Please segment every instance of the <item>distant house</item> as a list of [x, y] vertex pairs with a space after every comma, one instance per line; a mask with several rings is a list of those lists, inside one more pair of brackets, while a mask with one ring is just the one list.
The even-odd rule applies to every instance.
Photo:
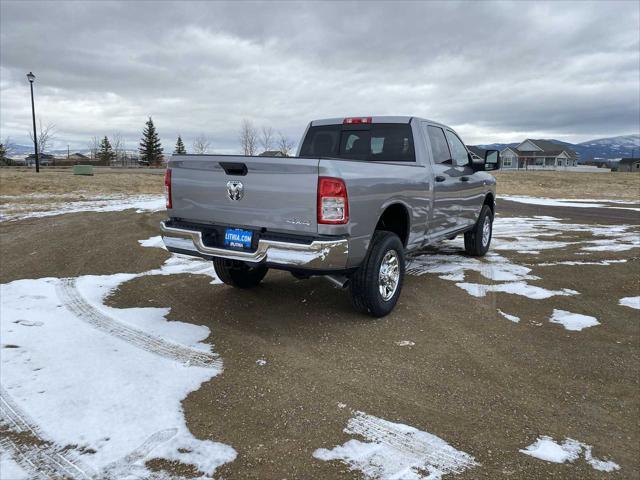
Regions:
[[561, 167], [573, 167], [577, 165], [578, 156], [576, 152], [569, 148], [562, 145], [544, 140], [527, 139], [515, 147], [508, 147], [500, 152], [502, 169], [511, 169], [546, 168], [553, 169]]
[[287, 156], [280, 151], [265, 151], [261, 153], [257, 156], [272, 157], [283, 157]]
[[[39, 166], [47, 166], [51, 165], [55, 162], [55, 158], [52, 154], [41, 153], [39, 156]], [[35, 154], [29, 154], [25, 159], [25, 164], [28, 166], [35, 166]]]
[[640, 157], [633, 157], [631, 158], [622, 158], [618, 164], [618, 172], [640, 172]]
[[90, 161], [89, 157], [81, 153], [77, 152], [70, 155], [68, 156], [69, 160], [76, 162], [86, 162]]

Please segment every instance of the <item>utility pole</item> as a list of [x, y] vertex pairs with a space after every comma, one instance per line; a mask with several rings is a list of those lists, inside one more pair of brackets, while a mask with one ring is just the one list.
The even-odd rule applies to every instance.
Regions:
[[37, 137], [35, 115], [35, 111], [33, 89], [33, 84], [35, 80], [35, 75], [31, 72], [27, 73], [27, 77], [30, 83], [31, 99], [32, 110], [33, 130], [33, 137], [34, 143], [35, 157], [36, 173], [39, 173], [39, 155], [37, 141]]

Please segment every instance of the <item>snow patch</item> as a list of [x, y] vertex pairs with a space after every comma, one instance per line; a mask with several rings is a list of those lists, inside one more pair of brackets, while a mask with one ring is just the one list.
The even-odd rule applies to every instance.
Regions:
[[541, 267], [562, 265], [575, 266], [583, 265], [600, 266], [608, 266], [614, 264], [621, 263], [625, 263], [628, 261], [625, 259], [617, 259], [613, 260], [591, 261], [566, 261], [550, 262], [540, 263], [535, 266]]
[[[2, 381], [0, 405], [15, 405], [9, 409], [0, 409], [0, 421], [9, 428], [32, 432], [38, 443], [36, 450], [10, 449], [15, 461], [31, 477], [37, 475], [33, 461], [47, 461], [56, 478], [67, 476], [66, 471], [57, 471], [58, 458], [82, 458], [83, 471], [93, 471], [97, 478], [148, 478], [152, 475], [144, 465], [151, 458], [161, 458], [193, 465], [203, 474], [212, 475], [217, 467], [236, 458], [235, 449], [222, 443], [196, 439], [187, 428], [181, 401], [190, 393], [221, 372], [221, 363], [208, 343], [202, 343], [210, 334], [208, 327], [167, 320], [168, 308], [113, 308], [104, 304], [104, 299], [124, 282], [144, 275], [166, 275], [178, 273], [203, 273], [217, 279], [208, 261], [205, 269], [202, 261], [174, 255], [160, 268], [137, 274], [120, 274], [101, 276], [82, 276], [75, 279], [44, 278], [32, 280], [20, 280], [0, 285], [0, 335], [3, 342], [17, 347], [4, 349], [0, 366]], [[150, 239], [140, 243], [146, 246], [161, 246]], [[18, 416], [19, 420], [6, 418], [7, 412]]]
[[618, 204], [636, 204], [637, 202], [631, 201], [627, 202], [619, 200], [587, 200], [565, 199], [555, 199], [549, 198], [514, 195], [503, 195], [499, 198], [509, 201], [533, 205], [564, 207], [587, 208], [608, 208], [629, 210], [636, 211], [640, 211], [640, 208], [632, 207], [625, 207], [615, 206]]
[[506, 319], [512, 322], [517, 323], [521, 320], [520, 319], [519, 317], [514, 315], [508, 314], [499, 309], [497, 309], [497, 312]]
[[31, 478], [25, 470], [21, 468], [19, 464], [14, 461], [8, 453], [0, 449], [0, 479], [7, 480], [28, 480]]
[[550, 319], [550, 322], [560, 324], [567, 330], [574, 331], [580, 331], [586, 328], [592, 327], [600, 324], [600, 322], [594, 317], [586, 315], [574, 313], [558, 309], [554, 309], [553, 313]]
[[[139, 213], [144, 212], [153, 212], [165, 210], [166, 201], [163, 195], [138, 195], [134, 196], [118, 195], [109, 195], [86, 200], [73, 201], [62, 204], [32, 204], [8, 203], [0, 205], [0, 221], [6, 221], [53, 216], [71, 213], [88, 212], [113, 212], [134, 209]], [[36, 207], [42, 210], [32, 210]], [[15, 213], [6, 213], [10, 211]]]
[[[215, 273], [212, 262], [193, 256], [172, 253], [171, 255], [159, 269], [151, 270], [140, 275], [163, 275], [186, 274], [197, 274], [206, 275], [212, 278], [211, 284], [221, 284], [221, 282]], [[153, 236], [144, 240], [138, 240], [139, 244], [143, 247], [166, 249], [161, 236]]]
[[315, 458], [326, 461], [340, 460], [347, 464], [351, 470], [360, 470], [364, 476], [371, 479], [438, 480], [447, 474], [456, 474], [479, 465], [471, 455], [456, 449], [437, 436], [400, 423], [394, 423], [358, 411], [348, 422], [343, 432], [364, 437], [365, 442], [353, 439], [331, 449], [319, 448], [312, 454]]
[[166, 248], [163, 241], [162, 236], [158, 235], [159, 236], [153, 236], [147, 239], [143, 240], [138, 240], [138, 242], [142, 247], [146, 247], [159, 248], [166, 250]]
[[546, 436], [541, 436], [535, 442], [524, 449], [519, 449], [520, 452], [533, 457], [550, 462], [557, 463], [574, 462], [584, 453], [585, 460], [596, 470], [600, 471], [609, 472], [619, 470], [620, 466], [612, 461], [601, 460], [592, 456], [592, 446], [583, 443], [567, 437], [561, 444], [554, 441], [552, 437]]
[[[407, 273], [413, 275], [436, 274], [441, 279], [455, 282], [458, 287], [463, 289], [473, 296], [484, 297], [489, 292], [501, 292], [519, 295], [534, 299], [540, 299], [579, 294], [574, 290], [568, 289], [552, 290], [529, 284], [529, 280], [541, 280], [538, 276], [532, 274], [529, 266], [518, 264], [495, 252], [489, 252], [483, 259], [472, 258], [462, 255], [464, 251], [462, 238], [443, 243], [430, 249], [433, 253], [425, 252], [410, 258], [407, 265]], [[582, 246], [582, 250], [595, 250], [622, 251], [640, 247], [640, 236], [637, 232], [637, 227], [630, 225], [592, 225], [563, 223], [557, 218], [549, 216], [536, 216], [532, 217], [496, 217], [491, 248], [497, 251], [513, 251], [525, 254], [534, 255], [546, 250], [559, 249], [578, 244]], [[626, 258], [597, 261], [567, 261], [543, 263], [539, 266], [564, 265], [607, 265], [627, 262]], [[485, 279], [500, 283], [493, 284], [473, 283], [464, 281], [468, 272], [476, 272]], [[570, 240], [571, 235], [584, 232], [591, 234], [595, 238]], [[589, 254], [586, 252], [578, 252], [577, 254]]]
[[528, 298], [537, 300], [549, 298], [553, 296], [567, 296], [580, 294], [579, 292], [570, 289], [554, 290], [546, 289], [542, 287], [531, 285], [523, 281], [521, 282], [515, 282], [489, 285], [473, 283], [456, 283], [456, 286], [463, 289], [473, 296], [483, 298], [490, 292], [500, 292], [524, 296]]
[[625, 297], [619, 300], [619, 305], [628, 307], [640, 310], [640, 296], [635, 296], [637, 297]]

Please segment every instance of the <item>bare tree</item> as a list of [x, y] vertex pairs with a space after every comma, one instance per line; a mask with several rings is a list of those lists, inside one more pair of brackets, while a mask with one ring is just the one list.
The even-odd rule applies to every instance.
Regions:
[[240, 144], [245, 156], [246, 155], [252, 156], [256, 154], [257, 147], [258, 141], [258, 136], [257, 131], [253, 124], [247, 119], [243, 119], [241, 124], [241, 128], [239, 136]]
[[[38, 152], [39, 154], [43, 154], [48, 149], [55, 138], [55, 124], [49, 123], [43, 127], [42, 121], [43, 120], [39, 119], [39, 133], [37, 134]], [[33, 132], [29, 132], [29, 136], [33, 142], [34, 138], [33, 136]]]
[[4, 153], [5, 157], [9, 157], [15, 153], [15, 145], [9, 136], [7, 136], [2, 144], [4, 148]]
[[294, 146], [294, 142], [286, 136], [281, 132], [279, 132], [279, 137], [277, 145], [280, 152], [285, 156], [290, 156], [292, 150]]
[[111, 139], [111, 144], [114, 154], [114, 161], [117, 163], [121, 163], [124, 167], [125, 165], [126, 158], [125, 153], [125, 142], [123, 137], [120, 132], [113, 132]]
[[193, 144], [193, 149], [195, 154], [205, 154], [209, 152], [212, 143], [210, 139], [205, 134], [200, 134], [194, 139]]
[[99, 151], [100, 143], [99, 139], [95, 136], [93, 136], [89, 142], [88, 145], [90, 151], [91, 157], [92, 160], [96, 160], [98, 151]]
[[272, 128], [263, 126], [261, 130], [261, 134], [259, 140], [261, 146], [264, 151], [269, 151], [273, 149], [274, 137], [274, 133]]

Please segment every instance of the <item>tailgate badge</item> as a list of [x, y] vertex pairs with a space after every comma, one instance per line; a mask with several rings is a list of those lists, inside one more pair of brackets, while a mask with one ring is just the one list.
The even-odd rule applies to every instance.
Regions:
[[238, 201], [242, 199], [244, 195], [244, 187], [241, 181], [228, 181], [227, 184], [227, 194], [229, 199], [234, 201]]

